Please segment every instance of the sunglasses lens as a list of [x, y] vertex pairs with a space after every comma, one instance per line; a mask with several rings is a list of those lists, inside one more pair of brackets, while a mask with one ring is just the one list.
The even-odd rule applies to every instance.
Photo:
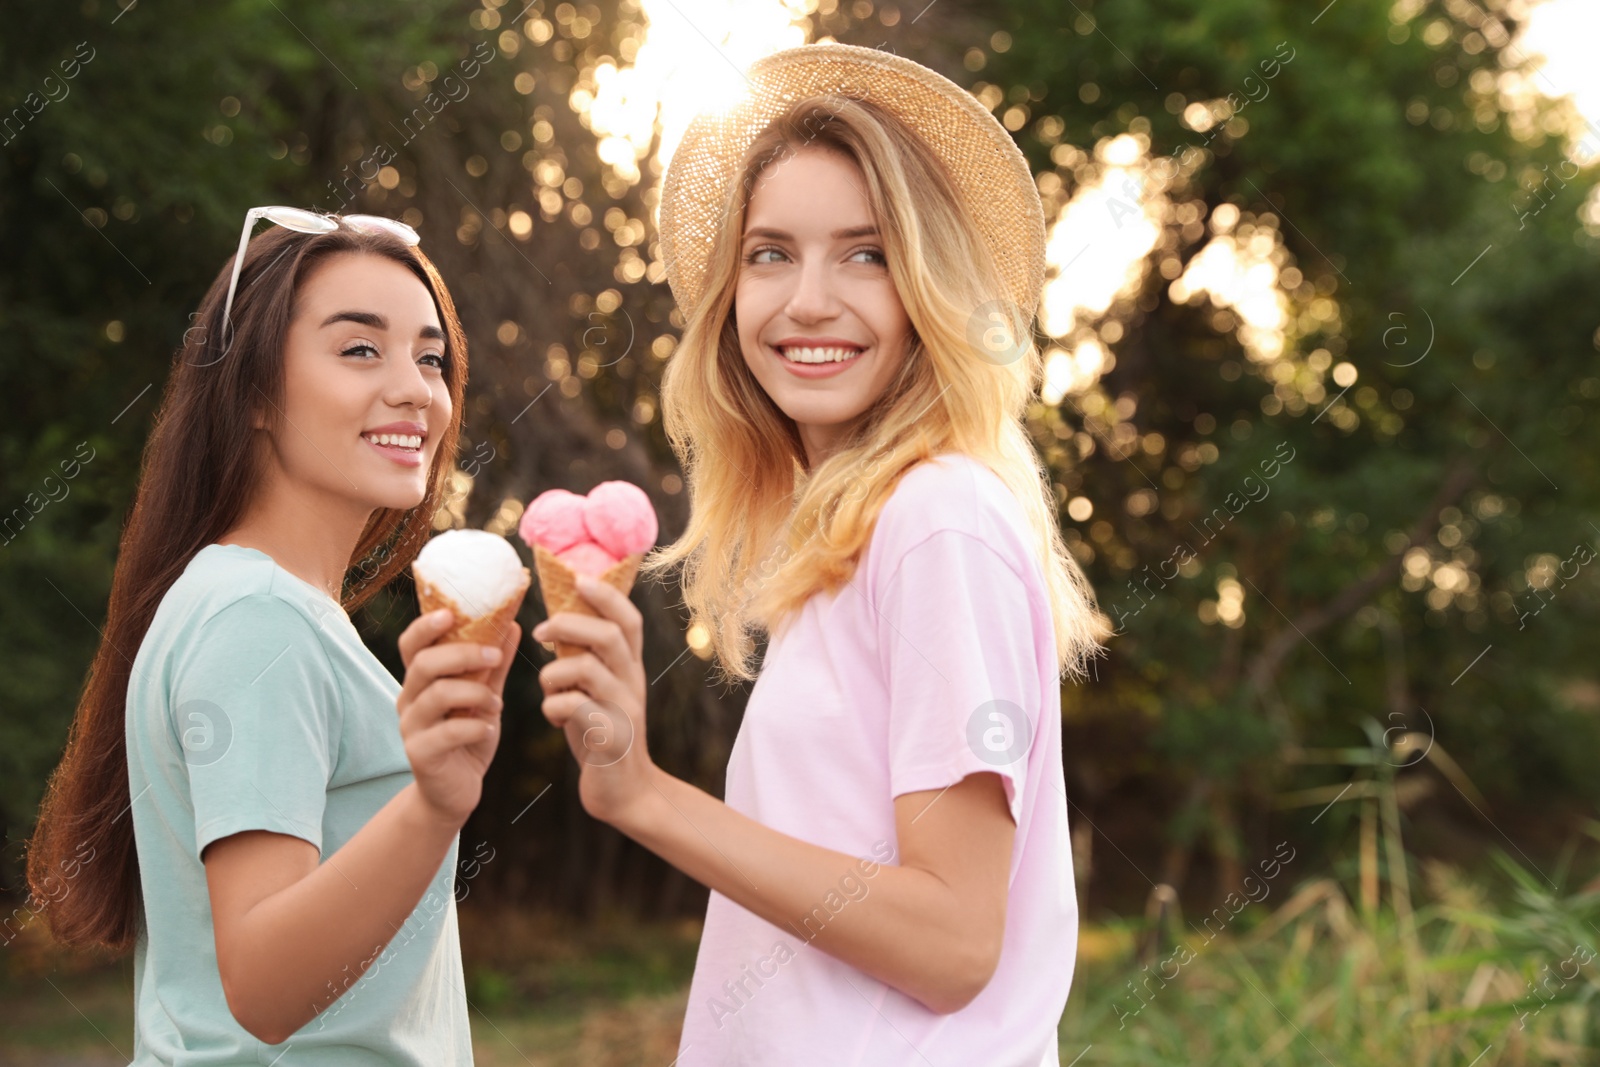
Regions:
[[307, 210], [291, 207], [275, 206], [261, 210], [262, 216], [274, 223], [299, 232], [312, 233], [325, 233], [337, 228], [337, 222], [322, 215]]
[[359, 232], [370, 233], [382, 231], [397, 237], [409, 245], [414, 246], [419, 243], [420, 237], [412, 227], [398, 220], [370, 215], [348, 215], [341, 218], [344, 223]]

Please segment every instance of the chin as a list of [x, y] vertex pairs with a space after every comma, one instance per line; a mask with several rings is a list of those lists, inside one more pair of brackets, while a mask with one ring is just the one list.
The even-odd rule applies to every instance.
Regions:
[[783, 410], [798, 425], [832, 428], [853, 422], [866, 408], [857, 408], [841, 409], [836, 407], [818, 408], [805, 405], [797, 405]]
[[421, 504], [426, 496], [426, 487], [421, 485], [397, 486], [387, 491], [380, 491], [370, 502], [370, 507], [398, 510], [409, 510]]

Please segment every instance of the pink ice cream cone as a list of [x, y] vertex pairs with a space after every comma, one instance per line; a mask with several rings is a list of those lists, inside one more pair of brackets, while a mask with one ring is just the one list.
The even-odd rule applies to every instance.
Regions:
[[519, 523], [519, 535], [530, 548], [537, 544], [554, 553], [559, 553], [576, 544], [591, 539], [585, 524], [586, 498], [563, 489], [553, 489], [541, 494], [528, 506]]
[[599, 484], [584, 498], [583, 521], [590, 538], [609, 553], [618, 558], [646, 550], [654, 544], [658, 530], [657, 519], [648, 497], [639, 487], [624, 481], [607, 481]]
[[585, 541], [574, 545], [557, 554], [557, 558], [578, 574], [593, 576], [599, 576], [616, 564], [619, 560], [597, 544]]
[[[619, 480], [598, 484], [586, 497], [557, 489], [540, 494], [529, 505], [518, 525], [519, 534], [533, 550], [542, 594], [548, 613], [573, 612], [592, 616], [596, 614], [575, 588], [578, 573], [595, 577], [626, 594], [631, 588], [642, 556], [655, 542], [659, 525], [649, 498], [640, 487]], [[583, 648], [556, 642], [557, 655], [563, 657], [583, 652]]]

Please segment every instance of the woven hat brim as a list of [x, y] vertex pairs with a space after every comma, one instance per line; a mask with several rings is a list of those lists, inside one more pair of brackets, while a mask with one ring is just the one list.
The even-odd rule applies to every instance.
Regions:
[[890, 52], [828, 42], [788, 49], [758, 59], [748, 70], [748, 92], [730, 109], [702, 113], [691, 122], [672, 156], [663, 184], [659, 237], [669, 285], [683, 314], [688, 317], [703, 299], [709, 257], [720, 224], [729, 211], [729, 188], [754, 137], [778, 115], [797, 100], [828, 93], [867, 99], [896, 116], [920, 137], [943, 163], [993, 258], [1009, 298], [1028, 322], [1035, 315], [1045, 272], [1045, 225], [1042, 205], [1029, 164], [1007, 131], [972, 94], [936, 72]]

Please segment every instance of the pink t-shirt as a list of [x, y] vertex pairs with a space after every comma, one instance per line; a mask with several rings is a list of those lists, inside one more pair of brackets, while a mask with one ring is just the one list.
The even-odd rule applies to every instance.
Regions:
[[[1059, 1067], [1057, 1028], [1068, 994], [1076, 953], [1077, 917], [1062, 763], [1059, 678], [1046, 584], [1019, 504], [996, 474], [969, 455], [949, 452], [905, 474], [883, 509], [855, 574], [835, 595], [815, 594], [770, 640], [728, 763], [725, 798], [730, 806], [783, 833], [869, 862], [841, 870], [839, 882], [797, 927], [770, 924], [715, 891], [711, 893], [677, 1061], [682, 1067], [860, 1065], [871, 1067]], [[900, 861], [893, 799], [903, 793], [941, 789], [981, 771], [1001, 774], [1017, 829], [1011, 860], [1003, 951], [991, 982], [965, 1009], [944, 1016], [808, 943], [833, 916], [870, 898], [878, 864]]]

